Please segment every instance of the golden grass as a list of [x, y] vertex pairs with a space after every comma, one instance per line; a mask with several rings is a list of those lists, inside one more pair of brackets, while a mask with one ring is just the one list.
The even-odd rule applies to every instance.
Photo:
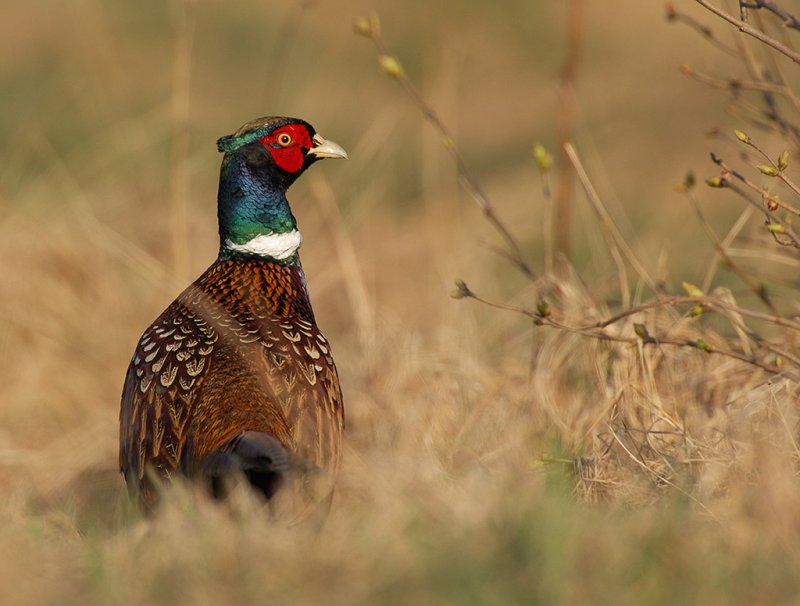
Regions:
[[[529, 285], [479, 243], [495, 238], [455, 184], [454, 174], [437, 141], [374, 66], [370, 49], [348, 31], [361, 3], [305, 9], [252, 1], [231, 12], [226, 4], [198, 4], [191, 55], [179, 17], [166, 11], [85, 3], [72, 18], [64, 8], [36, 14], [26, 3], [10, 3], [18, 27], [2, 25], [20, 53], [19, 66], [2, 65], [17, 93], [0, 122], [6, 143], [0, 169], [0, 360], [0, 601], [4, 604], [272, 604], [749, 603], [787, 602], [796, 598], [800, 513], [797, 385], [735, 360], [694, 349], [603, 343], [446, 295], [457, 276], [491, 298], [533, 308], [542, 292], [566, 322], [600, 320], [619, 293], [618, 276], [589, 205], [577, 198], [576, 269]], [[302, 253], [319, 322], [333, 343], [347, 406], [346, 456], [332, 513], [323, 528], [282, 527], [244, 493], [220, 507], [177, 485], [156, 517], [144, 521], [129, 507], [116, 466], [118, 401], [125, 367], [141, 330], [215, 255], [214, 201], [217, 166], [213, 140], [256, 114], [298, 113], [349, 150], [352, 161], [315, 167], [290, 194], [306, 240]], [[631, 0], [615, 16], [590, 8], [586, 73], [582, 75], [579, 141], [595, 184], [647, 270], [675, 289], [682, 279], [701, 283], [714, 250], [670, 184], [690, 166], [702, 166], [708, 143], [697, 135], [717, 119], [719, 104], [677, 74], [676, 37], [690, 54], [695, 40], [663, 27], [659, 10]], [[541, 265], [541, 195], [529, 152], [533, 140], [553, 141], [553, 121], [559, 10], [511, 2], [506, 16], [476, 2], [451, 15], [420, 1], [409, 14], [383, 5], [385, 32], [457, 136], [469, 162], [534, 261]], [[737, 337], [712, 320], [648, 311], [609, 329], [631, 337], [634, 320], [676, 338], [696, 338], [698, 327], [717, 344]], [[766, 252], [742, 263], [785, 281], [797, 268], [772, 262], [750, 225], [740, 247]], [[741, 211], [736, 201], [703, 194], [706, 215], [721, 235]], [[735, 300], [751, 301], [735, 278], [719, 273]], [[191, 77], [162, 57], [191, 57]], [[796, 333], [770, 335], [796, 352]], [[187, 215], [186, 235], [176, 234], [171, 218]], [[795, 290], [788, 289], [781, 308], [796, 311]], [[23, 70], [42, 94], [25, 93]], [[644, 296], [631, 278], [634, 303]], [[615, 26], [628, 32], [618, 45]]]

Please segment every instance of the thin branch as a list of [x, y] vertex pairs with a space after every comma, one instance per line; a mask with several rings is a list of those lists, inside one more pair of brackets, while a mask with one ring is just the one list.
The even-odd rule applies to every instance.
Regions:
[[[763, 115], [766, 120], [777, 123], [777, 128], [782, 132], [789, 131], [793, 139], [797, 142], [800, 131], [795, 125], [784, 120], [778, 111], [773, 94], [780, 95], [790, 101], [796, 111], [800, 112], [800, 100], [793, 90], [781, 79], [777, 82], [762, 79], [756, 75], [754, 80], [740, 80], [736, 78], [720, 78], [699, 72], [684, 64], [678, 67], [682, 73], [710, 87], [728, 91], [738, 104], [754, 113]], [[740, 96], [743, 91], [761, 92], [768, 109], [765, 110], [755, 106], [748, 106]], [[752, 116], [747, 119], [753, 121]]]
[[738, 58], [738, 52], [718, 39], [709, 27], [701, 23], [693, 17], [679, 11], [670, 2], [666, 6], [666, 17], [668, 21], [682, 23], [694, 30], [715, 46], [724, 52], [730, 55]]
[[[772, 74], [755, 55], [750, 46], [743, 37], [736, 37], [736, 43], [748, 72], [754, 80], [776, 84], [783, 82], [776, 82]], [[796, 126], [788, 122], [783, 116], [772, 93], [768, 91], [764, 91], [761, 96], [766, 107], [763, 113], [768, 121], [777, 125], [779, 131], [783, 134], [790, 133], [796, 144], [800, 141], [800, 132]], [[766, 57], [773, 66], [773, 71], [779, 73], [775, 59], [772, 54], [767, 53]], [[759, 28], [753, 28], [759, 32], [765, 31], [759, 17], [757, 18]], [[746, 8], [742, 7], [744, 17], [742, 21], [749, 24]]]
[[785, 27], [797, 30], [800, 30], [800, 20], [792, 15], [786, 10], [779, 6], [774, 2], [770, 0], [753, 0], [751, 3], [744, 0], [740, 0], [740, 6], [744, 8], [755, 9], [764, 9], [770, 12], [781, 18]]
[[[800, 197], [800, 188], [790, 179], [785, 174], [785, 170], [772, 160], [773, 159], [748, 137], [743, 142], [758, 152], [770, 165], [776, 172], [775, 176], [779, 179], [796, 194]], [[800, 216], [800, 210], [788, 204], [784, 203], [776, 199], [774, 201], [778, 206], [791, 213]]]
[[683, 64], [678, 67], [682, 73], [702, 83], [712, 87], [728, 91], [735, 95], [742, 91], [750, 91], [771, 92], [785, 96], [796, 103], [797, 99], [793, 92], [786, 85], [754, 80], [741, 80], [734, 78], [720, 78], [697, 71], [685, 64]]
[[[643, 343], [657, 346], [668, 345], [698, 349], [709, 354], [715, 354], [734, 359], [755, 366], [775, 375], [784, 373], [785, 369], [775, 363], [769, 363], [757, 358], [754, 354], [746, 354], [730, 349], [726, 349], [710, 346], [703, 338], [692, 339], [650, 335], [644, 336], [626, 337], [605, 332], [605, 328], [627, 317], [652, 309], [673, 306], [684, 303], [691, 303], [705, 305], [711, 309], [717, 307], [745, 315], [753, 315], [757, 313], [728, 304], [714, 297], [681, 296], [668, 298], [626, 309], [610, 318], [589, 325], [577, 326], [566, 324], [554, 318], [550, 314], [544, 315], [516, 306], [498, 303], [481, 297], [464, 286], [460, 296], [470, 298], [493, 308], [513, 312], [532, 318], [537, 325], [546, 325], [567, 332], [599, 340], [632, 345]], [[790, 327], [800, 332], [800, 323], [764, 314], [757, 314], [761, 319], [768, 319], [778, 325]], [[785, 352], [762, 340], [752, 339], [758, 349], [781, 355]], [[790, 355], [784, 358], [800, 368], [800, 359]], [[728, 314], [722, 316], [729, 320]]]
[[788, 222], [781, 220], [775, 221], [763, 207], [761, 203], [755, 199], [746, 191], [734, 183], [727, 181], [725, 187], [736, 193], [754, 207], [760, 209], [766, 216], [765, 225], [770, 234], [777, 243], [782, 246], [790, 246], [800, 250], [800, 238]]
[[545, 318], [542, 323], [565, 331], [578, 334], [599, 340], [634, 345], [640, 343], [649, 344], [657, 346], [668, 345], [698, 349], [710, 354], [716, 354], [735, 359], [762, 369], [772, 374], [781, 374], [783, 369], [774, 364], [765, 363], [751, 355], [747, 355], [731, 350], [712, 347], [701, 339], [679, 339], [661, 336], [651, 336], [645, 340], [638, 337], [625, 337], [598, 331], [593, 331], [563, 324], [549, 318]]
[[[766, 218], [767, 226], [774, 238], [778, 244], [800, 248], [800, 239], [789, 222], [785, 220], [777, 219], [771, 213], [781, 207], [792, 212], [793, 207], [782, 202], [766, 190], [757, 185], [738, 172], [729, 167], [721, 158], [712, 152], [711, 157], [712, 161], [723, 169], [723, 173], [719, 179], [719, 186], [730, 189], [741, 196], [749, 203], [762, 212]], [[758, 201], [732, 181], [729, 177], [734, 177], [748, 188], [759, 195], [762, 201]], [[788, 242], [780, 239], [779, 235], [788, 237]]]
[[743, 33], [755, 38], [789, 58], [796, 63], [800, 63], [800, 53], [797, 52], [755, 28], [748, 23], [737, 18], [716, 7], [706, 0], [694, 0], [699, 4], [722, 19], [735, 26]]
[[784, 350], [764, 339], [749, 329], [736, 314], [729, 313], [719, 308], [714, 311], [727, 320], [733, 327], [739, 331], [758, 347], [771, 352], [777, 356], [790, 361], [800, 368], [800, 359], [790, 352]]

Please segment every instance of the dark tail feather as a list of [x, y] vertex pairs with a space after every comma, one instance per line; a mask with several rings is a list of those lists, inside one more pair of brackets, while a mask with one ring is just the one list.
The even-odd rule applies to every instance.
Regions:
[[268, 500], [273, 496], [293, 469], [293, 455], [275, 438], [262, 432], [246, 431], [213, 454], [207, 459], [203, 467], [204, 473], [210, 478], [212, 492], [215, 497], [222, 498], [226, 497], [228, 480], [237, 475], [243, 474], [252, 486]]

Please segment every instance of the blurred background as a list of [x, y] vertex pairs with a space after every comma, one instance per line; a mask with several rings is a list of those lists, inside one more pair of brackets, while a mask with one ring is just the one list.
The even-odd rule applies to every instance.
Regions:
[[[103, 414], [112, 422], [125, 363], [142, 328], [215, 258], [217, 245], [215, 207], [219, 160], [214, 141], [253, 117], [270, 114], [300, 116], [351, 152], [349, 162], [324, 164], [294, 187], [291, 198], [306, 241], [303, 253], [317, 313], [335, 342], [351, 338], [353, 325], [368, 318], [399, 323], [420, 332], [457, 314], [483, 314], [445, 298], [455, 276], [474, 282], [494, 274], [485, 287], [508, 294], [521, 288], [508, 264], [485, 248], [496, 240], [471, 199], [459, 189], [456, 172], [435, 134], [396, 85], [377, 69], [373, 45], [352, 33], [352, 20], [373, 10], [380, 15], [386, 42], [451, 130], [472, 170], [533, 261], [541, 267], [542, 184], [530, 152], [535, 141], [555, 149], [559, 83], [565, 43], [566, 2], [507, 2], [499, 7], [478, 1], [451, 4], [371, 2], [7, 2], [1, 26], [0, 199], [2, 206], [2, 355], [9, 362], [0, 366], [4, 422], [11, 443], [31, 417], [39, 440], [55, 415]], [[577, 142], [597, 187], [650, 269], [665, 261], [690, 277], [708, 263], [710, 250], [699, 226], [687, 222], [688, 205], [671, 188], [692, 167], [711, 170], [704, 133], [725, 121], [718, 96], [678, 73], [678, 64], [690, 60], [701, 69], [713, 64], [715, 56], [692, 32], [667, 24], [662, 5], [631, 0], [610, 8], [587, 2], [577, 98]], [[573, 246], [578, 267], [599, 276], [612, 271], [595, 218], [577, 186]], [[706, 196], [707, 211], [713, 223], [725, 228], [742, 208], [720, 196]], [[333, 262], [338, 237], [348, 263]], [[41, 395], [57, 385], [61, 406]], [[322, 180], [328, 203], [319, 202]], [[345, 278], [342, 266], [359, 275]]]
[[[471, 440], [480, 429], [502, 436], [511, 424], [525, 425], [528, 404], [529, 322], [447, 296], [456, 277], [502, 301], [524, 296], [526, 281], [489, 248], [499, 240], [459, 185], [455, 168], [436, 134], [394, 82], [379, 70], [371, 41], [353, 34], [354, 18], [377, 12], [386, 44], [450, 129], [468, 164], [538, 270], [542, 268], [542, 182], [531, 152], [536, 141], [556, 151], [560, 75], [564, 60], [567, 3], [545, 0], [427, 2], [376, 0], [304, 1], [4, 0], [0, 30], [0, 488], [9, 502], [0, 508], [17, 560], [0, 563], [0, 581], [13, 588], [21, 603], [49, 603], [64, 590], [64, 600], [167, 601], [170, 594], [152, 561], [147, 569], [153, 589], [115, 593], [143, 545], [185, 541], [193, 533], [148, 535], [121, 520], [122, 481], [116, 473], [118, 405], [125, 368], [142, 329], [217, 256], [216, 191], [220, 158], [214, 141], [258, 115], [289, 115], [305, 119], [350, 153], [349, 161], [319, 164], [294, 186], [289, 196], [305, 239], [302, 255], [318, 321], [334, 346], [348, 412], [349, 503], [363, 507], [377, 498], [359, 482], [380, 467], [382, 492], [392, 472], [425, 482], [419, 493], [431, 509], [483, 484], [466, 472], [483, 446]], [[711, 175], [709, 131], [730, 132], [736, 125], [719, 94], [680, 74], [682, 62], [712, 73], [726, 60], [695, 33], [667, 22], [662, 3], [619, 0], [613, 3], [587, 2], [577, 84], [576, 145], [596, 187], [645, 267], [674, 286], [684, 280], [700, 282], [713, 251], [685, 200], [672, 189], [690, 169]], [[576, 270], [593, 285], [617, 280], [593, 212], [576, 183], [573, 243]], [[743, 210], [740, 202], [705, 190], [699, 195], [710, 223], [722, 234]], [[340, 523], [340, 540], [359, 527], [381, 538], [361, 552], [360, 566], [397, 538], [356, 517]], [[542, 443], [520, 440], [529, 448], [497, 456], [523, 470]], [[499, 417], [476, 415], [472, 406], [518, 402]], [[415, 468], [414, 456], [434, 449], [433, 467]], [[26, 566], [45, 561], [44, 582], [36, 582]], [[316, 570], [322, 580], [333, 573], [334, 555]], [[682, 10], [705, 19], [693, 2], [680, 2]], [[378, 599], [362, 587], [351, 601]], [[456, 520], [472, 519], [473, 510], [457, 508]], [[429, 406], [442, 410], [431, 425]], [[414, 558], [403, 551], [391, 563]]]

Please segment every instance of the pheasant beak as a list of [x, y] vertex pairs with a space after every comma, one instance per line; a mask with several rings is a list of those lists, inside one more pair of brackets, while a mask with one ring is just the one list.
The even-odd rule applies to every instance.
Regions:
[[313, 138], [313, 146], [309, 149], [308, 154], [320, 158], [340, 158], [347, 159], [348, 156], [345, 150], [337, 144], [331, 141], [326, 140], [318, 134], [315, 134]]

